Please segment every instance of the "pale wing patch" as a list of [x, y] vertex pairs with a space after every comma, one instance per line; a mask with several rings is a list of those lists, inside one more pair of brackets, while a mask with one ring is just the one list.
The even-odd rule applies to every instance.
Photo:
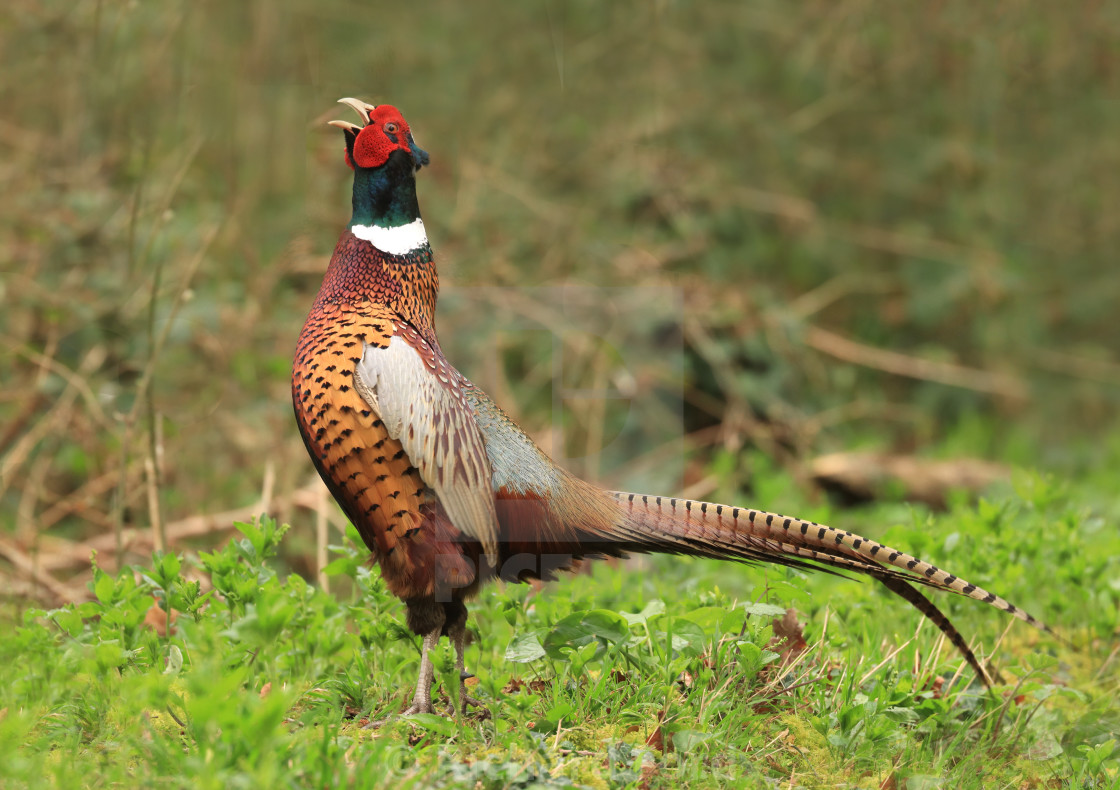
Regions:
[[497, 523], [491, 483], [491, 472], [481, 433], [457, 380], [457, 373], [418, 335], [406, 329], [405, 336], [395, 334], [386, 348], [366, 344], [354, 374], [355, 387], [361, 396], [380, 416], [389, 435], [399, 441], [426, 484], [435, 492], [455, 527], [479, 541], [487, 554], [496, 555]]

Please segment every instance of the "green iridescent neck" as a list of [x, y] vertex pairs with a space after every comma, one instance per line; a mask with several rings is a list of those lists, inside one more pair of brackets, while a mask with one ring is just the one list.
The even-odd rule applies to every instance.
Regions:
[[380, 168], [355, 168], [352, 200], [353, 212], [350, 226], [377, 226], [385, 228], [399, 227], [413, 223], [421, 217], [416, 192], [415, 167], [410, 156], [404, 152], [394, 152]]

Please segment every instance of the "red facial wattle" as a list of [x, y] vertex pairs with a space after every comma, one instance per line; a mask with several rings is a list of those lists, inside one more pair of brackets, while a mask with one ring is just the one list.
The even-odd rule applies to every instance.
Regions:
[[343, 129], [347, 137], [346, 162], [349, 167], [367, 169], [378, 168], [385, 164], [394, 151], [402, 151], [410, 155], [417, 169], [427, 164], [429, 160], [428, 154], [417, 146], [407, 123], [398, 109], [390, 105], [374, 106], [356, 99], [347, 98], [339, 101], [355, 109], [366, 123], [363, 127], [345, 121], [331, 121], [330, 124]]
[[402, 150], [411, 154], [408, 126], [397, 109], [388, 105], [382, 105], [375, 108], [371, 113], [370, 121], [358, 135], [353, 147], [353, 164], [363, 168], [374, 168], [383, 165], [394, 150]]

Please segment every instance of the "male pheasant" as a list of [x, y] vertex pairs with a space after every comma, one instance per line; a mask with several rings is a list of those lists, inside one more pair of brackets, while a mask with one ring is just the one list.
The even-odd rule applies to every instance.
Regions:
[[[985, 602], [1047, 631], [1036, 619], [999, 597], [915, 557], [850, 532], [750, 508], [602, 490], [558, 468], [496, 404], [445, 360], [433, 324], [439, 282], [415, 194], [415, 173], [430, 161], [396, 107], [341, 99], [360, 114], [363, 125], [331, 121], [345, 133], [346, 162], [354, 170], [352, 219], [340, 238], [297, 345], [291, 390], [299, 429], [316, 468], [376, 559], [387, 587], [406, 603], [408, 627], [424, 639], [419, 678], [409, 713], [432, 712], [433, 648], [442, 634], [453, 640], [459, 672], [464, 677], [465, 603], [488, 578], [516, 581], [550, 578], [580, 558], [658, 552], [860, 573], [877, 579], [928, 617], [945, 633], [986, 685], [992, 680], [956, 628], [912, 583], [948, 590]], [[463, 687], [461, 705], [476, 704]]]

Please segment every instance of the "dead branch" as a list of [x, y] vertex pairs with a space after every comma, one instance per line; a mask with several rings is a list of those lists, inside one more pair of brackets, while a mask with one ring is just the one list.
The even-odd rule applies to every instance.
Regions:
[[[286, 495], [272, 497], [267, 507], [259, 501], [250, 506], [214, 513], [193, 516], [165, 525], [165, 533], [168, 547], [177, 542], [234, 529], [235, 522], [244, 522], [264, 512], [273, 513], [291, 505], [313, 510], [317, 507], [316, 491], [322, 484], [317, 481]], [[91, 552], [113, 554], [116, 549], [116, 536], [110, 533], [100, 535], [84, 541], [76, 541], [55, 547], [41, 559], [41, 566], [48, 571], [78, 568], [88, 564]], [[148, 527], [124, 529], [121, 534], [121, 552], [147, 553], [154, 549], [152, 530]]]
[[835, 453], [815, 458], [810, 465], [810, 474], [814, 482], [826, 489], [838, 491], [857, 500], [868, 501], [881, 496], [889, 484], [900, 485], [907, 498], [925, 502], [934, 507], [944, 507], [947, 493], [953, 490], [979, 491], [997, 481], [1009, 479], [1011, 471], [1006, 466], [978, 459], [931, 460], [907, 456], [871, 453]]
[[[41, 532], [72, 513], [80, 513], [88, 508], [87, 503], [111, 491], [118, 485], [120, 474], [117, 468], [89, 480], [75, 491], [52, 505], [36, 517], [36, 529]], [[82, 516], [103, 526], [112, 527], [112, 521], [107, 515], [99, 514], [100, 517], [87, 513]], [[131, 483], [141, 472], [140, 464], [134, 464], [129, 468], [127, 480]]]
[[45, 570], [42, 562], [37, 562], [14, 543], [4, 538], [0, 538], [0, 556], [7, 560], [20, 575], [31, 581], [50, 595], [55, 604], [85, 599], [90, 596], [87, 590], [74, 588], [58, 580]]
[[1000, 396], [1015, 400], [1026, 400], [1029, 394], [1027, 386], [1023, 380], [1013, 375], [977, 369], [949, 363], [913, 357], [896, 352], [861, 344], [815, 326], [807, 326], [804, 337], [806, 344], [823, 353], [851, 363], [914, 379], [930, 381]]

